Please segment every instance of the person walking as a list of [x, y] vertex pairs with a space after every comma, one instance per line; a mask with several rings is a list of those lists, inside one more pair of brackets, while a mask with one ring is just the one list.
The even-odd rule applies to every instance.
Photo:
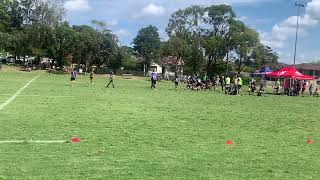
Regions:
[[156, 89], [156, 85], [157, 83], [158, 77], [157, 73], [153, 70], [153, 72], [151, 74], [151, 89]]
[[113, 88], [115, 88], [114, 83], [113, 71], [111, 71], [109, 77], [109, 82], [107, 86], [105, 87], [109, 88], [109, 85], [112, 84]]

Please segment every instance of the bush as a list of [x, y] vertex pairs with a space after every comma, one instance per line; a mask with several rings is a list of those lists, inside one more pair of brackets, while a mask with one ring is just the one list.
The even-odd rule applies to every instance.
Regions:
[[243, 81], [243, 85], [249, 85], [249, 84], [251, 80], [251, 78], [249, 77], [241, 77]]

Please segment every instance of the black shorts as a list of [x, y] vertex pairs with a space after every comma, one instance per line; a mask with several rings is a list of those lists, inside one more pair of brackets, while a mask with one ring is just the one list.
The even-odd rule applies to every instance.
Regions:
[[175, 82], [175, 84], [177, 87], [179, 83], [177, 82]]
[[242, 85], [238, 85], [238, 89], [241, 89], [242, 87]]
[[71, 76], [71, 81], [75, 81], [77, 79], [72, 77]]

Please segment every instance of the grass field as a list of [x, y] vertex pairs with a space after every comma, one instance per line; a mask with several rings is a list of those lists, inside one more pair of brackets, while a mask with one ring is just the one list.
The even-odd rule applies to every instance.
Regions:
[[[33, 143], [0, 143], [0, 179], [194, 179], [320, 179], [320, 142], [319, 99], [308, 97], [287, 97], [268, 95], [264, 97], [256, 97], [250, 96], [236, 97], [210, 92], [190, 92], [181, 88], [175, 91], [172, 83], [165, 82], [159, 83], [157, 91], [150, 91], [148, 80], [116, 80], [116, 88], [104, 89], [106, 77], [98, 77], [95, 85], [87, 85], [88, 77], [81, 77], [75, 87], [69, 87], [69, 76], [44, 74], [40, 72], [40, 76], [26, 88], [10, 103], [0, 111], [0, 141], [23, 140], [70, 140], [73, 136], [81, 139], [80, 143], [41, 144]], [[22, 87], [38, 74], [28, 73], [0, 72], [0, 105], [7, 101]], [[226, 140], [233, 140], [235, 145], [225, 145]], [[305, 143], [310, 138], [314, 140], [314, 145]]]

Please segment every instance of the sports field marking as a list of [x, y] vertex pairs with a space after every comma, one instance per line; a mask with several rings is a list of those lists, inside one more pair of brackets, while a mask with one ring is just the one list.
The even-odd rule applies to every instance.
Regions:
[[56, 144], [67, 143], [67, 141], [57, 140], [26, 140], [28, 141], [20, 140], [8, 140], [6, 141], [0, 141], [0, 144], [15, 144], [28, 143], [43, 144]]
[[[48, 98], [46, 97], [51, 98], [68, 98], [71, 97], [69, 98], [75, 97], [77, 96], [52, 96], [48, 95], [50, 96], [46, 95], [18, 95], [18, 97], [41, 97]], [[12, 94], [0, 94], [0, 96], [7, 96]]]
[[16, 97], [26, 88], [34, 81], [40, 76], [40, 74], [38, 75], [29, 81], [26, 85], [21, 88], [10, 98], [5, 102], [4, 103], [0, 105], [0, 112], [3, 108], [4, 110], [4, 107], [11, 103], [14, 99], [15, 100]]

